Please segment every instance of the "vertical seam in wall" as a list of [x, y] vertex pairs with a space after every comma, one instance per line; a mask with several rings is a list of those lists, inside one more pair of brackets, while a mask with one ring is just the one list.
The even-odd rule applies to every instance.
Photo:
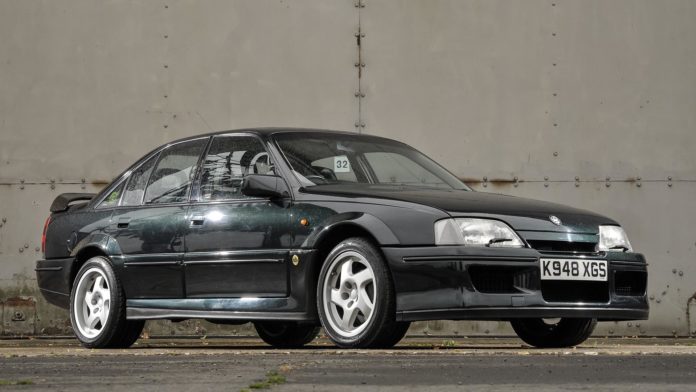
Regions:
[[354, 65], [357, 70], [357, 91], [354, 93], [357, 100], [357, 120], [355, 124], [355, 127], [358, 133], [362, 133], [365, 127], [362, 115], [362, 111], [363, 99], [366, 96], [362, 90], [362, 76], [365, 65], [362, 54], [362, 39], [364, 38], [364, 34], [362, 31], [361, 19], [362, 9], [365, 7], [364, 0], [356, 0], [354, 5], [357, 10], [357, 31], [354, 35], [356, 40], [357, 52], [357, 60]]

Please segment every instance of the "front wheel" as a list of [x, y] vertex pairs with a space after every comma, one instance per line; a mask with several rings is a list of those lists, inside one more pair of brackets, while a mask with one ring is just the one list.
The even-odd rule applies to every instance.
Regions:
[[90, 259], [81, 267], [77, 275], [71, 291], [70, 304], [70, 315], [74, 333], [83, 346], [90, 348], [125, 348], [131, 346], [139, 337], [145, 322], [141, 320], [127, 320], [125, 297], [120, 283], [108, 259], [98, 256]]
[[538, 318], [534, 319], [519, 319], [511, 320], [511, 324], [518, 337], [528, 344], [540, 348], [559, 348], [570, 347], [578, 345], [585, 341], [592, 333], [597, 323], [597, 319], [583, 318], [563, 318], [556, 320], [552, 320]]
[[295, 322], [255, 322], [254, 326], [260, 338], [269, 345], [279, 348], [299, 348], [309, 343], [317, 337], [320, 327], [313, 325], [299, 324]]
[[317, 288], [317, 307], [321, 322], [328, 337], [338, 346], [344, 348], [374, 348], [395, 345], [405, 332], [402, 325], [395, 321], [395, 293], [389, 270], [379, 250], [369, 241], [363, 238], [350, 238], [339, 243], [328, 255], [320, 272]]

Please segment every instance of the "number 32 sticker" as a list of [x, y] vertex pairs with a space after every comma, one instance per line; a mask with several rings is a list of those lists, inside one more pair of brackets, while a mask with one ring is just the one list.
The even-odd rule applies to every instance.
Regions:
[[333, 171], [336, 173], [343, 173], [350, 172], [350, 163], [346, 155], [343, 156], [335, 156], [334, 159], [334, 166]]

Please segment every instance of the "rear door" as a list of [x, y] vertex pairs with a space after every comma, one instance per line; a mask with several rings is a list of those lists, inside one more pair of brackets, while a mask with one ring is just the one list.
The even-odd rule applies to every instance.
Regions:
[[112, 235], [116, 240], [121, 251], [124, 275], [122, 281], [128, 298], [184, 298], [184, 291], [182, 265], [184, 250], [184, 235], [188, 225], [187, 214], [190, 193], [198, 162], [209, 138], [203, 138], [173, 144], [148, 160], [132, 173], [121, 199], [121, 206], [115, 210], [112, 219]]
[[261, 198], [253, 198], [242, 195], [241, 186], [244, 176], [248, 174], [274, 174], [273, 164], [262, 141], [254, 135], [220, 135], [213, 138], [202, 164], [199, 195], [190, 208], [186, 237], [185, 272], [186, 295], [193, 298], [218, 297], [285, 297], [288, 293], [288, 254], [291, 243], [288, 211], [282, 204]]

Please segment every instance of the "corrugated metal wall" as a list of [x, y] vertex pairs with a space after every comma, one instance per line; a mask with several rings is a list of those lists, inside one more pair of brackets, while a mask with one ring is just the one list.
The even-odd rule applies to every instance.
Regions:
[[[67, 314], [43, 302], [36, 290], [32, 263], [39, 257], [40, 231], [51, 200], [62, 191], [96, 190], [153, 147], [175, 138], [213, 130], [257, 126], [298, 126], [355, 130], [396, 138], [418, 147], [482, 191], [499, 192], [561, 202], [607, 214], [623, 223], [636, 249], [650, 258], [651, 318], [648, 322], [605, 324], [598, 333], [641, 335], [687, 334], [696, 327], [696, 230], [696, 18], [696, 2], [689, 0], [544, 1], [452, 0], [420, 1], [363, 0], [317, 1], [182, 1], [0, 0], [0, 294], [3, 334], [66, 332]], [[509, 333], [503, 323], [433, 322], [414, 325], [413, 333]], [[164, 323], [152, 328], [156, 332], [233, 332], [197, 322], [174, 326]]]

